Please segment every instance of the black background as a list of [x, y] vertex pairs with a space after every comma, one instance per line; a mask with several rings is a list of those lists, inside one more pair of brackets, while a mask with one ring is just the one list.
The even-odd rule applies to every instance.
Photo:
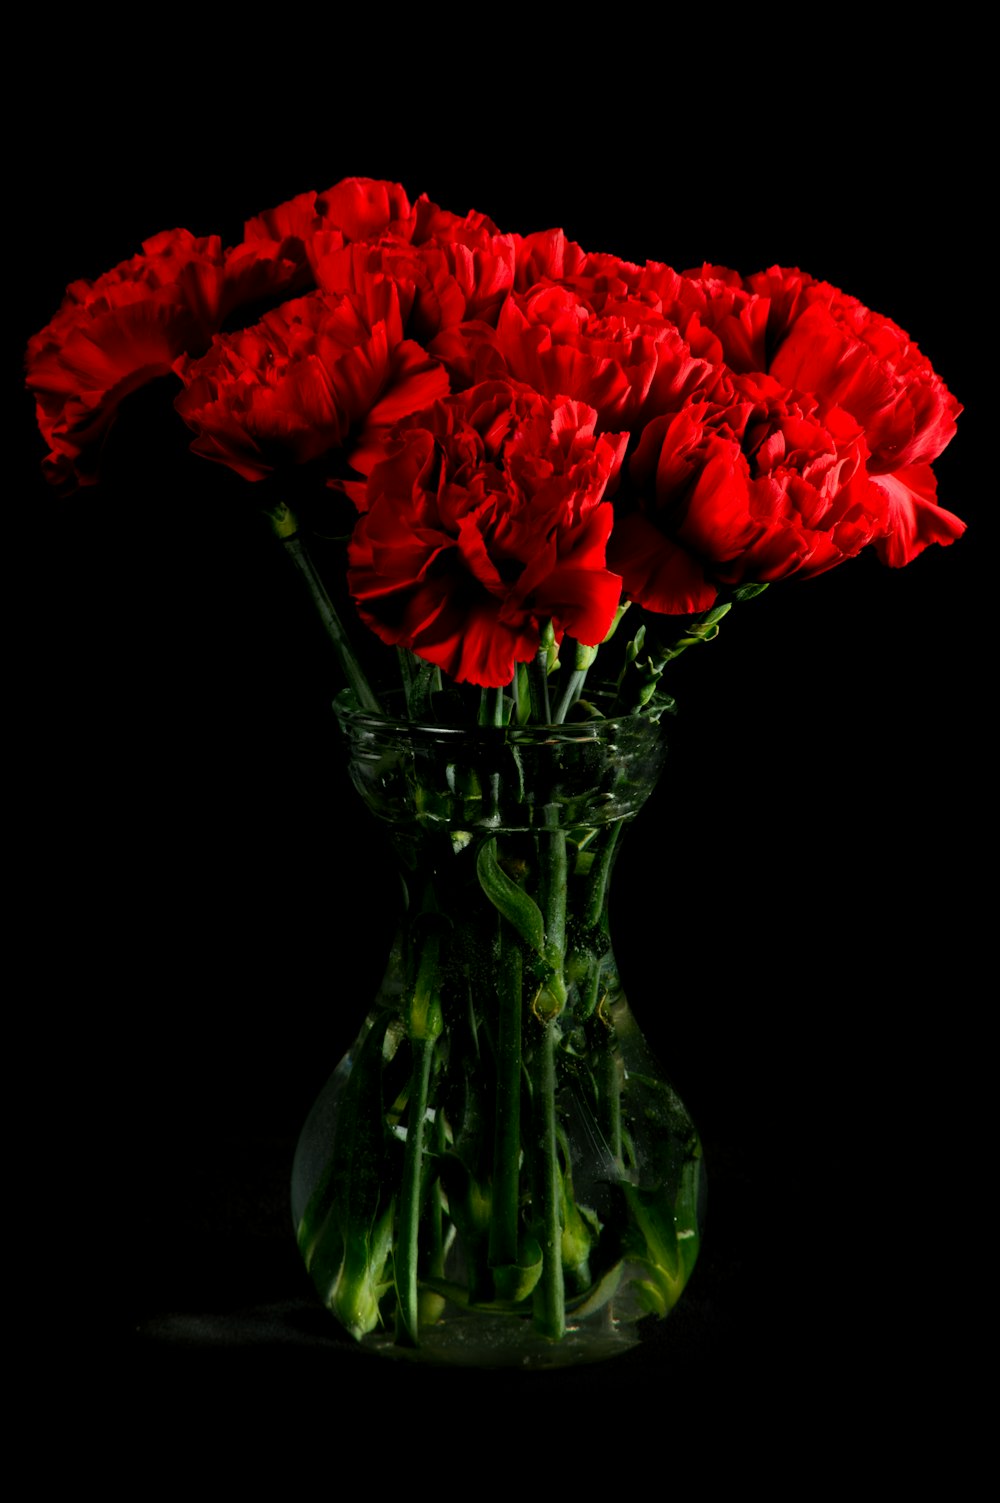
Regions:
[[[257, 524], [248, 486], [188, 455], [164, 391], [139, 397], [108, 443], [105, 485], [59, 502], [45, 492], [28, 397], [19, 397], [19, 489], [9, 530], [16, 675], [23, 678], [24, 936], [29, 960], [17, 1005], [42, 1025], [32, 1056], [50, 1062], [67, 1108], [57, 1194], [77, 1207], [59, 1233], [60, 1264], [74, 1247], [127, 1305], [82, 1300], [101, 1336], [128, 1340], [127, 1419], [160, 1451], [288, 1438], [308, 1415], [306, 1451], [384, 1423], [465, 1452], [511, 1416], [540, 1416], [574, 1442], [601, 1415], [608, 1443], [713, 1470], [729, 1459], [776, 1469], [807, 1447], [828, 1460], [912, 1446], [961, 1387], [962, 1342], [979, 1321], [974, 1150], [985, 1096], [979, 860], [984, 856], [986, 659], [978, 616], [986, 591], [985, 390], [971, 363], [982, 336], [978, 307], [980, 123], [947, 81], [967, 58], [944, 37], [768, 55], [650, 38], [482, 48], [453, 67], [376, 54], [374, 26], [360, 37], [298, 41], [298, 54], [195, 62], [175, 38], [158, 73], [69, 59], [21, 126], [31, 176], [22, 200], [26, 287], [15, 349], [51, 316], [69, 279], [99, 274], [175, 224], [234, 243], [251, 213], [352, 174], [391, 178], [455, 211], [479, 207], [507, 231], [559, 225], [588, 248], [687, 267], [708, 259], [751, 271], [778, 262], [830, 280], [906, 327], [967, 409], [938, 471], [941, 500], [971, 523], [966, 538], [892, 572], [866, 556], [817, 581], [774, 589], [729, 617], [718, 640], [679, 663], [668, 773], [616, 870], [612, 923], [632, 1006], [704, 1134], [711, 1195], [703, 1258], [684, 1300], [647, 1350], [602, 1369], [539, 1377], [415, 1374], [369, 1360], [336, 1335], [299, 1266], [284, 1196], [292, 1148], [310, 1103], [361, 1023], [381, 971], [396, 901], [384, 854], [354, 806], [328, 710], [337, 675], [296, 583]], [[58, 1277], [56, 1363], [83, 1357]]]

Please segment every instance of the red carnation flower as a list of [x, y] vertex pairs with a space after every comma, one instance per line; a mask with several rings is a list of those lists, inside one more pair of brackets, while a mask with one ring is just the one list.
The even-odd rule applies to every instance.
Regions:
[[224, 252], [218, 236], [197, 239], [185, 230], [164, 232], [143, 243], [143, 251], [91, 283], [83, 280], [71, 284], [61, 307], [49, 324], [28, 342], [27, 385], [35, 392], [38, 424], [52, 452], [45, 462], [50, 478], [68, 485], [94, 482], [98, 447], [126, 394], [168, 372], [181, 354], [205, 351], [214, 332], [234, 309], [270, 293], [281, 294], [300, 276], [300, 263], [276, 247], [242, 245]]
[[[510, 295], [503, 307], [492, 343], [510, 375], [551, 397], [568, 395], [597, 409], [600, 428], [638, 428], [653, 416], [675, 408], [714, 375], [708, 362], [694, 358], [675, 326], [646, 305], [633, 299], [607, 300], [599, 314], [570, 289], [543, 282], [524, 295]], [[445, 350], [435, 345], [436, 353], [447, 359]]]
[[562, 230], [549, 230], [524, 237], [516, 236], [516, 291], [523, 293], [544, 282], [552, 282], [573, 291], [596, 312], [601, 312], [608, 300], [620, 301], [633, 295], [641, 283], [641, 268], [610, 254], [585, 252], [576, 242], [569, 241]]
[[821, 416], [816, 400], [784, 389], [770, 376], [735, 376], [722, 381], [711, 400], [697, 400], [648, 424], [630, 464], [630, 476], [640, 496], [638, 508], [618, 521], [609, 554], [611, 564], [621, 572], [627, 594], [648, 608], [663, 613], [697, 612], [711, 607], [720, 585], [774, 581], [795, 574], [805, 578], [824, 572], [884, 535], [889, 520], [885, 496], [866, 473], [867, 450], [862, 428], [843, 409], [831, 408]]
[[744, 280], [725, 268], [705, 266], [700, 273], [683, 275], [650, 266], [643, 277], [642, 291], [656, 293], [664, 316], [675, 321], [693, 351], [741, 373], [767, 372], [785, 387], [813, 395], [822, 414], [836, 407], [846, 411], [864, 429], [870, 478], [881, 488], [887, 512], [886, 534], [875, 543], [883, 563], [904, 565], [932, 542], [948, 544], [964, 532], [964, 523], [936, 503], [936, 480], [929, 466], [952, 438], [961, 407], [904, 330], [830, 284], [817, 281], [798, 270], [775, 267]]
[[767, 372], [767, 337], [769, 301], [746, 288], [737, 274], [725, 268], [704, 265], [699, 273], [680, 274], [662, 263], [648, 262], [641, 275], [636, 295], [648, 301], [667, 319], [675, 324], [694, 353], [717, 364], [725, 364], [737, 372]]
[[404, 339], [397, 287], [381, 276], [366, 283], [363, 295], [315, 293], [280, 306], [254, 327], [215, 340], [207, 356], [178, 366], [186, 388], [176, 402], [177, 410], [198, 435], [193, 451], [226, 464], [246, 479], [260, 480], [282, 462], [304, 463], [344, 444], [360, 430], [366, 442], [375, 442], [374, 434], [448, 391], [447, 373], [417, 345]]
[[516, 664], [535, 657], [545, 621], [587, 645], [597, 645], [607, 633], [619, 603], [621, 580], [605, 567], [605, 547], [614, 516], [604, 494], [622, 459], [628, 435], [595, 436], [596, 412], [566, 398], [549, 401], [524, 386], [502, 381], [484, 384], [440, 402], [396, 428], [370, 472], [364, 494], [355, 496], [364, 508], [349, 549], [349, 587], [363, 618], [386, 643], [404, 645], [461, 681], [498, 688], [511, 682]]
[[365, 244], [333, 248], [316, 260], [316, 276], [319, 286], [326, 291], [360, 290], [372, 275], [384, 275], [397, 283], [406, 309], [408, 334], [426, 344], [441, 331], [469, 320], [483, 320], [495, 326], [503, 301], [513, 284], [514, 248], [512, 237], [499, 235], [477, 223], [479, 215], [460, 220], [453, 216], [435, 221], [437, 233], [417, 243], [389, 235]]
[[397, 184], [364, 178], [348, 178], [323, 193], [306, 192], [247, 221], [244, 230], [247, 242], [298, 242], [314, 270], [319, 256], [347, 242], [362, 241], [388, 232], [409, 240], [416, 220], [404, 188]]
[[826, 283], [817, 283], [799, 273], [774, 270], [750, 281], [785, 295], [779, 306], [789, 322], [785, 333], [779, 323], [772, 336], [777, 346], [770, 368], [779, 380], [815, 392], [822, 405], [837, 404], [863, 425], [870, 454], [868, 470], [885, 495], [890, 517], [886, 537], [876, 545], [881, 561], [898, 567], [909, 562], [931, 543], [949, 544], [965, 530], [965, 523], [936, 503], [936, 482], [930, 464], [952, 440], [962, 408], [917, 346], [899, 326]]

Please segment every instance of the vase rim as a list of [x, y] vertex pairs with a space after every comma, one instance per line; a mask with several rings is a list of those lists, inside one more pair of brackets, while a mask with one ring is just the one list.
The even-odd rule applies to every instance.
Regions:
[[333, 699], [333, 709], [341, 728], [358, 727], [382, 732], [409, 735], [417, 734], [456, 741], [474, 739], [507, 741], [513, 738], [526, 741], [578, 741], [599, 739], [601, 735], [623, 726], [633, 729], [645, 728], [648, 734], [659, 735], [663, 729], [661, 724], [644, 716], [629, 713], [556, 723], [509, 724], [502, 726], [484, 726], [476, 723], [452, 724], [438, 720], [423, 721], [367, 710], [349, 703], [351, 690], [343, 690]]

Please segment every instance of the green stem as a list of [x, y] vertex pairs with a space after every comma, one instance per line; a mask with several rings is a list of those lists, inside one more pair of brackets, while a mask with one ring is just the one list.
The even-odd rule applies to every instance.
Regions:
[[[439, 1180], [433, 1184], [430, 1222], [431, 1238], [431, 1251], [429, 1265], [431, 1275], [439, 1279], [444, 1277], [445, 1269], [444, 1202], [442, 1187]], [[446, 1149], [446, 1127], [444, 1113], [439, 1110], [435, 1119], [435, 1148], [440, 1160]]]
[[346, 679], [356, 695], [361, 708], [371, 713], [382, 714], [382, 709], [363, 672], [334, 606], [309, 554], [297, 533], [287, 534], [285, 530], [290, 524], [291, 515], [285, 508], [282, 525], [272, 521], [286, 551], [303, 577], [323, 625], [337, 655]]
[[557, 1018], [567, 1000], [564, 972], [566, 935], [567, 848], [565, 831], [553, 827], [559, 816], [559, 807], [549, 805], [545, 810], [547, 829], [542, 833], [540, 851], [545, 932], [543, 957], [550, 971], [534, 1004], [544, 1030], [541, 1043], [535, 1052], [535, 1076], [533, 1087], [536, 1138], [535, 1189], [537, 1197], [538, 1237], [544, 1255], [539, 1297], [536, 1302], [536, 1326], [552, 1339], [560, 1339], [565, 1330], [565, 1313], [556, 1104], [555, 1053]]
[[400, 1345], [418, 1345], [419, 1312], [418, 1301], [419, 1214], [425, 1120], [434, 1047], [433, 1039], [413, 1040], [413, 1069], [401, 1189], [395, 1272], [399, 1325], [397, 1341]]
[[436, 935], [430, 934], [425, 941], [410, 1010], [409, 1026], [413, 1063], [411, 1076], [395, 1255], [395, 1274], [398, 1320], [397, 1343], [417, 1346], [419, 1322], [418, 1293], [418, 1272], [421, 1183], [429, 1086], [435, 1041], [442, 1029], [442, 1015], [437, 989], [439, 943]]
[[530, 673], [529, 664], [519, 663], [516, 668], [511, 688], [514, 705], [514, 720], [517, 725], [523, 725], [530, 719], [531, 710]]
[[518, 1259], [520, 1130], [522, 981], [522, 955], [520, 942], [501, 921], [498, 1036], [493, 1183], [493, 1209], [489, 1245], [489, 1262], [492, 1268], [516, 1264]]
[[606, 840], [596, 857], [589, 876], [587, 898], [584, 922], [588, 928], [595, 926], [600, 919], [603, 910], [609, 876], [616, 846], [624, 821], [619, 819], [610, 824]]
[[587, 669], [576, 669], [570, 675], [553, 715], [553, 724], [560, 725], [564, 723], [566, 715], [579, 698], [587, 677]]
[[539, 649], [534, 661], [530, 664], [529, 681], [532, 720], [537, 724], [551, 724], [547, 675], [548, 671], [548, 655], [544, 646]]
[[580, 988], [582, 999], [580, 1014], [583, 1019], [591, 1018], [596, 1010], [599, 1000], [602, 960], [601, 956], [590, 956], [588, 962], [586, 986]]
[[559, 819], [561, 810], [559, 805], [548, 805], [545, 809], [547, 827], [542, 836], [542, 858], [546, 951], [546, 960], [562, 973], [565, 951], [565, 940], [568, 872], [566, 835], [564, 831], [553, 827]]
[[555, 1019], [541, 1024], [542, 1032], [534, 1051], [533, 1088], [536, 1150], [534, 1184], [536, 1201], [537, 1233], [543, 1256], [542, 1274], [536, 1294], [535, 1327], [552, 1340], [559, 1340], [565, 1333], [565, 1303], [562, 1258], [562, 1230], [560, 1217], [555, 1100]]
[[605, 1083], [606, 1114], [605, 1131], [607, 1140], [619, 1169], [623, 1169], [622, 1156], [622, 1136], [621, 1085], [617, 1060], [610, 1028], [605, 1051]]
[[480, 694], [480, 702], [478, 718], [479, 725], [485, 727], [503, 727], [503, 688], [482, 688]]

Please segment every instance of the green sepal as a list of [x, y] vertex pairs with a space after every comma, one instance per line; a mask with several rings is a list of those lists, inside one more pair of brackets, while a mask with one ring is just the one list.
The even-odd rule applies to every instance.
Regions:
[[703, 613], [699, 621], [692, 623], [688, 634], [706, 639], [705, 633], [712, 632], [713, 637], [716, 633], [712, 629], [717, 628], [720, 622], [731, 610], [732, 602], [728, 601], [720, 603], [709, 610]]
[[287, 540], [297, 535], [299, 527], [297, 519], [289, 506], [283, 500], [264, 511], [278, 539]]
[[764, 592], [768, 587], [768, 582], [756, 583], [745, 584], [736, 588], [732, 593], [734, 601], [740, 602], [752, 599]]
[[552, 621], [548, 619], [541, 632], [539, 651], [544, 654], [546, 673], [550, 675], [560, 667], [559, 650]]
[[629, 665], [635, 662], [643, 648], [645, 642], [646, 630], [645, 623], [639, 626], [635, 635], [627, 645], [626, 650], [626, 661]]
[[619, 625], [631, 603], [630, 601], [626, 600], [620, 603], [607, 633], [601, 645], [608, 643], [615, 634]]

